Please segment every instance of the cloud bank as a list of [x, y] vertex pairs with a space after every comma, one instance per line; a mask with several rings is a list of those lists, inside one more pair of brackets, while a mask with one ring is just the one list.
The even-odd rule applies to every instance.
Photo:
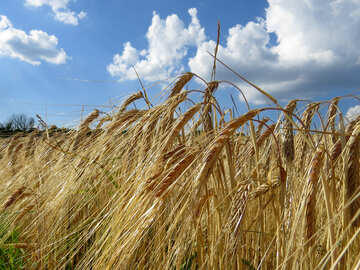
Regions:
[[64, 64], [68, 57], [63, 49], [57, 49], [58, 41], [56, 36], [47, 34], [47, 33], [40, 30], [31, 30], [28, 35], [22, 30], [14, 28], [11, 22], [6, 16], [0, 15], [0, 55], [18, 59], [33, 65], [40, 65], [42, 61], [54, 64]]
[[25, 0], [25, 5], [31, 7], [38, 7], [45, 6], [45, 5], [49, 6], [52, 10], [55, 20], [59, 21], [65, 24], [77, 25], [79, 24], [79, 20], [81, 20], [87, 16], [87, 13], [83, 11], [77, 13], [69, 9], [68, 6], [70, 0]]
[[[310, 98], [316, 95], [320, 95], [332, 90], [356, 89], [360, 84], [360, 52], [357, 48], [360, 40], [360, 0], [268, 0], [265, 18], [259, 18], [244, 25], [237, 24], [229, 29], [226, 37], [221, 39], [226, 41], [220, 45], [218, 57], [241, 74], [275, 96], [285, 99], [295, 97]], [[171, 76], [183, 70], [189, 70], [209, 80], [213, 62], [207, 51], [213, 52], [217, 41], [206, 39], [205, 30], [201, 25], [197, 17], [197, 9], [188, 10], [193, 22], [186, 28], [181, 20], [175, 13], [162, 20], [155, 12], [146, 36], [149, 45], [147, 49], [139, 50], [133, 47], [130, 42], [124, 44], [123, 52], [114, 56], [113, 61], [107, 68], [111, 75], [122, 80], [131, 80], [136, 79], [132, 66], [136, 68], [142, 78], [149, 81], [159, 80], [167, 76]], [[238, 81], [240, 87], [245, 87], [248, 98], [254, 103], [260, 103], [264, 101], [256, 91]], [[217, 73], [217, 79], [238, 80], [228, 71], [218, 64]], [[191, 48], [196, 50], [195, 56], [189, 58], [187, 51]], [[275, 42], [271, 41], [271, 34], [275, 38]]]

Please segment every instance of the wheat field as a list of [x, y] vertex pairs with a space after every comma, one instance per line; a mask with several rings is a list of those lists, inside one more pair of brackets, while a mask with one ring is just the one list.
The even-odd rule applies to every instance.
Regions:
[[[246, 113], [235, 116], [233, 109], [222, 110], [213, 94], [226, 82], [216, 81], [206, 82], [201, 90], [185, 90], [186, 83], [195, 79], [196, 74], [184, 73], [172, 85], [165, 100], [157, 104], [151, 104], [144, 89], [132, 95], [111, 114], [105, 115], [96, 109], [76, 129], [65, 131], [46, 128], [24, 135], [19, 133], [9, 138], [0, 139], [0, 244], [2, 269], [101, 269], [360, 269], [360, 200], [359, 184], [360, 117], [347, 123], [338, 107], [341, 97], [321, 102], [305, 102], [294, 99], [282, 108], [276, 99], [254, 85], [273, 105], [255, 109], [248, 108]], [[142, 109], [134, 109], [132, 103], [142, 99], [147, 106]], [[266, 115], [276, 112], [278, 119]]]

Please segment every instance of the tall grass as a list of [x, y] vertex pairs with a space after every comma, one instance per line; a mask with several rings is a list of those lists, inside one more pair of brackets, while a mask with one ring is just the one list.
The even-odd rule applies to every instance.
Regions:
[[[178, 79], [163, 102], [142, 110], [130, 109], [132, 102], [147, 97], [142, 91], [130, 96], [112, 115], [102, 116], [97, 109], [85, 119], [78, 129], [66, 133], [50, 130], [0, 140], [0, 197], [2, 218], [1, 225], [0, 254], [9, 254], [14, 265], [15, 261], [29, 269], [358, 269], [360, 264], [359, 209], [359, 118], [343, 128], [336, 128], [336, 119], [342, 120], [337, 105], [341, 98], [328, 102], [310, 103], [303, 112], [298, 101], [292, 101], [283, 108], [266, 92], [267, 97], [274, 102], [274, 107], [255, 109], [235, 118], [225, 116], [214, 96], [223, 82], [214, 81], [206, 83], [200, 99], [196, 102], [196, 92], [182, 89], [195, 75], [188, 72]], [[265, 117], [274, 111], [280, 112], [276, 123]], [[330, 103], [327, 121], [320, 113]], [[16, 231], [16, 238], [9, 238], [9, 234]], [[315, 118], [318, 125], [311, 125]]]

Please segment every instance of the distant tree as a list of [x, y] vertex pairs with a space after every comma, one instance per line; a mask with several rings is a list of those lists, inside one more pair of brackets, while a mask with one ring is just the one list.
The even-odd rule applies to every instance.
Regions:
[[0, 125], [0, 129], [3, 130], [9, 130], [9, 132], [12, 128], [12, 126], [10, 122], [7, 122], [3, 124], [1, 122]]
[[33, 117], [29, 117], [24, 114], [13, 114], [13, 115], [9, 117], [9, 118], [5, 123], [1, 125], [1, 127], [3, 130], [12, 131], [18, 131], [16, 130], [23, 131], [27, 131], [34, 128], [35, 122], [34, 118]]

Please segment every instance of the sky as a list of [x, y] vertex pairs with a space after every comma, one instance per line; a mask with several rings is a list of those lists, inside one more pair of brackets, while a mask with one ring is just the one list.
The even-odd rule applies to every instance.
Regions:
[[[315, 101], [331, 99], [336, 96], [360, 95], [360, 51], [358, 47], [360, 40], [360, 0], [264, 0], [245, 1], [225, 0], [221, 1], [201, 0], [166, 1], [162, 0], [142, 1], [111, 0], [0, 0], [0, 123], [15, 113], [24, 113], [29, 116], [40, 114], [48, 123], [63, 126], [76, 125], [79, 120], [95, 108], [108, 111], [141, 87], [135, 69], [154, 103], [160, 98], [163, 88], [183, 72], [192, 71], [206, 80], [210, 80], [213, 60], [208, 52], [214, 52], [217, 36], [217, 22], [221, 25], [218, 57], [234, 70], [277, 98], [283, 104], [294, 97]], [[268, 101], [253, 88], [239, 80], [235, 75], [218, 63], [216, 74], [216, 80], [228, 80], [240, 86], [252, 107], [270, 105]], [[241, 98], [236, 91], [222, 87], [216, 94], [223, 108], [231, 107], [230, 94], [235, 96], [240, 108], [245, 107]], [[360, 113], [359, 101], [354, 98], [344, 98], [339, 105], [349, 118]], [[199, 81], [193, 81], [189, 87], [200, 89], [205, 87]]]

